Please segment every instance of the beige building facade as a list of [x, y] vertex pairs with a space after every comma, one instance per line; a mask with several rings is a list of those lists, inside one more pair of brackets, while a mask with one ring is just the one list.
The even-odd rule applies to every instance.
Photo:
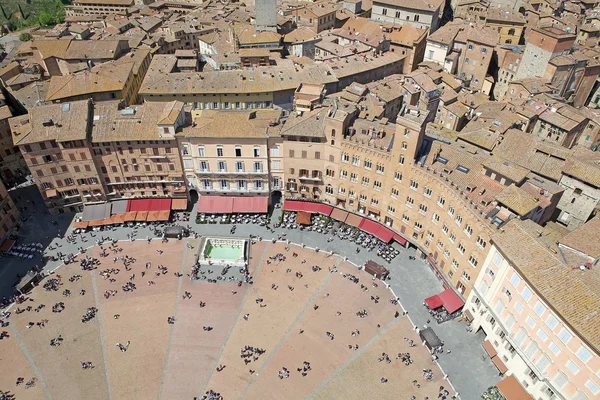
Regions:
[[280, 111], [269, 109], [240, 111], [228, 110], [202, 110], [191, 114], [192, 123], [177, 134], [178, 144], [189, 189], [194, 191], [199, 195], [223, 195], [268, 197], [272, 190], [280, 190], [282, 179], [282, 163], [280, 129], [279, 123]]
[[95, 104], [90, 100], [34, 107], [29, 114], [12, 118], [10, 124], [14, 144], [19, 147], [50, 212], [54, 213], [81, 211], [84, 204], [117, 199], [141, 197], [186, 197], [185, 180], [174, 134], [184, 122], [183, 104], [178, 102], [160, 103], [124, 108], [118, 101]]

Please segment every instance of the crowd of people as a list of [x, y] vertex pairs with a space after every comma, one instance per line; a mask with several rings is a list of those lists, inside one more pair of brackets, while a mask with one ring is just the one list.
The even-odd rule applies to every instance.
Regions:
[[[114, 284], [122, 268], [132, 272], [132, 266], [137, 262], [136, 258], [123, 253], [123, 249], [116, 241], [105, 247], [99, 240], [101, 258], [112, 260], [113, 265], [98, 272], [98, 276]], [[121, 285], [121, 292], [130, 293], [137, 289], [135, 283], [147, 276], [157, 279], [168, 274], [168, 268], [161, 264], [153, 268], [151, 262], [145, 262], [145, 270], [129, 274], [128, 281]], [[61, 292], [66, 299], [73, 295], [71, 289], [65, 288], [61, 275], [55, 274], [45, 281], [43, 287], [47, 291]], [[267, 350], [247, 345], [241, 349], [240, 357], [246, 366], [257, 361]], [[80, 269], [86, 271], [95, 270], [104, 263], [99, 259], [84, 254], [79, 261]], [[360, 285], [360, 289], [365, 292], [377, 287], [376, 281], [361, 283], [360, 277], [346, 272], [343, 277], [353, 284]], [[282, 251], [268, 257], [265, 264], [270, 265], [277, 263], [281, 265], [288, 265], [287, 255]], [[95, 307], [89, 307], [81, 319], [82, 324], [88, 322], [95, 318], [99, 309]], [[302, 365], [295, 369], [304, 378], [312, 369], [310, 361], [303, 361]], [[399, 353], [396, 358], [406, 366], [413, 364], [410, 353]], [[213, 274], [212, 270], [198, 268], [186, 276], [197, 278], [206, 274]], [[208, 390], [202, 398], [206, 400], [220, 400], [223, 396], [212, 390]], [[243, 281], [251, 283], [250, 272], [247, 266], [239, 271], [243, 277], [239, 281], [240, 286]], [[278, 379], [290, 379], [290, 370], [283, 366], [278, 372]], [[50, 340], [50, 345], [54, 347], [61, 346], [64, 340], [61, 334]], [[432, 369], [423, 369], [423, 377], [427, 382], [435, 379]], [[52, 306], [52, 312], [59, 313], [65, 310], [65, 303], [61, 301]], [[128, 341], [124, 343], [116, 343], [116, 347], [123, 353], [127, 352], [132, 342]], [[109, 289], [103, 292], [104, 299], [118, 295], [118, 289]], [[387, 353], [382, 353], [378, 360], [391, 365], [392, 360]], [[369, 314], [366, 309], [361, 309], [356, 312], [357, 318], [367, 318]], [[380, 304], [382, 300], [379, 295], [374, 294], [367, 297], [375, 304]], [[303, 273], [286, 268], [287, 273], [293, 273], [297, 279], [305, 279]], [[94, 368], [93, 361], [81, 361], [81, 368], [86, 369]], [[41, 330], [48, 322], [47, 318], [36, 323], [30, 322], [31, 326], [37, 325]], [[81, 279], [83, 275], [77, 274], [69, 278], [69, 283], [75, 283]], [[191, 292], [185, 290], [181, 300], [190, 300], [193, 296]], [[349, 350], [358, 351], [361, 347], [356, 343], [347, 344]], [[39, 312], [45, 305], [41, 304], [33, 310], [29, 305], [23, 310]], [[256, 298], [255, 302], [261, 308], [266, 307], [263, 298]], [[447, 398], [449, 392], [442, 387], [440, 393], [441, 400]], [[314, 265], [309, 269], [316, 273], [322, 270], [322, 266]], [[325, 335], [332, 342], [336, 335], [326, 330]], [[176, 321], [175, 316], [169, 316], [166, 321], [172, 326]], [[204, 325], [202, 331], [209, 332], [215, 329], [210, 325]], [[353, 338], [361, 334], [357, 328], [349, 333]], [[220, 364], [216, 367], [217, 372], [223, 371], [227, 366]], [[382, 377], [380, 381], [383, 385], [389, 382], [388, 377]], [[294, 292], [294, 285], [285, 285], [290, 292]], [[271, 289], [276, 291], [279, 287], [278, 283], [273, 283]], [[292, 251], [292, 259], [300, 257], [298, 253]], [[329, 273], [337, 272], [336, 267], [329, 267]], [[393, 298], [389, 301], [394, 305], [398, 305], [397, 299]], [[249, 321], [250, 313], [243, 315], [243, 319]], [[208, 279], [209, 282], [216, 283], [222, 279]], [[177, 278], [184, 277], [182, 273], [174, 272]], [[199, 301], [200, 308], [204, 308], [207, 303]], [[70, 262], [74, 262], [76, 257], [68, 255]], [[251, 368], [247, 371], [252, 375], [257, 371]], [[155, 285], [154, 280], [148, 280], [148, 285]], [[414, 346], [412, 340], [404, 338], [409, 342], [410, 347]], [[85, 295], [85, 290], [81, 289], [78, 294]], [[316, 310], [320, 307], [315, 303], [312, 309]], [[162, 249], [157, 249], [157, 254], [163, 254]], [[298, 261], [304, 265], [307, 261], [303, 259]], [[114, 319], [119, 319], [120, 315], [115, 313]], [[285, 252], [289, 252], [291, 247], [287, 246]], [[4, 337], [5, 332], [1, 332], [0, 339]], [[335, 315], [342, 316], [339, 310]], [[394, 316], [398, 317], [400, 313], [396, 312]], [[0, 318], [1, 326], [5, 322]], [[337, 332], [343, 338], [343, 333]], [[414, 385], [419, 388], [419, 382]], [[301, 328], [300, 333], [305, 332]]]

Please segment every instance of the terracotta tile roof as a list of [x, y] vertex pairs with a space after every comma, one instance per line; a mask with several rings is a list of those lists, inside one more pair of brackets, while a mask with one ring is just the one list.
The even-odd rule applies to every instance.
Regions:
[[7, 119], [11, 117], [12, 117], [12, 113], [10, 109], [7, 105], [0, 107], [0, 121]]
[[567, 264], [554, 244], [545, 237], [543, 228], [529, 220], [521, 220], [514, 218], [505, 225], [502, 230], [492, 236], [492, 241], [515, 269], [526, 279], [529, 284], [566, 323], [598, 353], [600, 353], [600, 289], [600, 269], [596, 268], [580, 270], [579, 265]]
[[318, 37], [312, 29], [305, 27], [300, 27], [285, 35], [283, 41], [286, 43], [297, 43], [306, 41], [311, 40], [317, 40]]
[[11, 118], [9, 121], [13, 137], [13, 141], [15, 145], [22, 145], [36, 143], [42, 141], [55, 140], [59, 142], [77, 140], [84, 140], [87, 136], [87, 128], [92, 106], [91, 100], [82, 100], [68, 103], [58, 104], [52, 104], [34, 107], [30, 109], [29, 114]]
[[278, 43], [281, 39], [282, 35], [275, 32], [265, 31], [256, 31], [255, 27], [251, 25], [241, 24], [235, 24], [234, 27], [235, 33], [240, 44], [241, 45], [248, 45], [264, 43]]
[[387, 33], [387, 37], [389, 38], [392, 43], [397, 43], [402, 45], [411, 46], [420, 43], [427, 38], [428, 30], [416, 28], [408, 25], [403, 25], [400, 30], [394, 30], [391, 32]]
[[541, 141], [531, 135], [516, 129], [510, 129], [503, 135], [503, 139], [494, 149], [493, 154], [517, 164], [534, 172], [540, 175], [551, 179], [556, 182], [560, 179], [566, 158], [570, 156], [571, 152], [567, 149]]
[[503, 9], [494, 7], [490, 7], [484, 14], [487, 22], [498, 22], [502, 23], [506, 22], [515, 24], [516, 25], [525, 25], [526, 21], [525, 17], [520, 13], [513, 10], [507, 9]]
[[244, 70], [216, 71], [197, 73], [190, 73], [184, 72], [172, 73], [177, 58], [171, 55], [154, 55], [139, 92], [143, 95], [156, 94], [180, 94], [193, 93], [197, 94], [210, 93], [254, 93], [295, 89], [302, 83], [314, 83], [323, 84], [337, 82], [337, 78], [332, 74], [330, 68], [324, 68], [322, 63], [318, 67], [313, 65], [298, 69], [277, 67], [258, 67], [252, 70]]
[[462, 43], [469, 41], [478, 43], [493, 47], [498, 43], [499, 39], [498, 32], [489, 28], [478, 27], [470, 24], [464, 23], [456, 36], [455, 41]]
[[454, 40], [460, 29], [459, 25], [450, 23], [443, 26], [438, 29], [427, 38], [428, 41], [432, 41], [438, 43], [444, 44], [450, 46]]
[[491, 156], [483, 162], [483, 166], [491, 170], [508, 178], [517, 184], [524, 180], [530, 172], [529, 170], [509, 161], [500, 158], [495, 156]]
[[178, 136], [188, 137], [241, 138], [261, 138], [265, 139], [274, 136], [279, 136], [280, 126], [273, 123], [278, 123], [281, 113], [279, 110], [269, 109], [259, 109], [255, 110], [235, 111], [206, 110], [202, 110], [194, 120], [195, 126], [185, 128]]
[[500, 134], [496, 132], [492, 132], [487, 129], [482, 128], [469, 132], [461, 133], [457, 136], [462, 140], [471, 143], [477, 146], [487, 150], [492, 151], [497, 143], [500, 136]]
[[12, 95], [28, 110], [36, 106], [39, 102], [43, 102], [46, 98], [47, 92], [49, 85], [49, 81], [47, 80], [45, 81], [38, 81], [16, 91], [11, 91]]
[[569, 158], [562, 169], [562, 171], [566, 174], [574, 177], [582, 181], [590, 184], [600, 189], [600, 165], [588, 162], [573, 158]]
[[523, 217], [536, 208], [539, 204], [539, 198], [537, 198], [513, 184], [509, 185], [511, 186], [506, 187], [503, 191], [496, 195], [496, 200], [514, 212]]
[[597, 259], [600, 255], [600, 218], [594, 218], [573, 231], [568, 233], [560, 240], [560, 244], [567, 246], [573, 249], [584, 253], [591, 258]]
[[422, 0], [373, 0], [374, 3], [379, 3], [401, 8], [407, 8], [407, 9], [424, 11], [433, 13], [434, 11], [439, 9], [443, 1], [437, 0], [430, 1]]
[[440, 142], [433, 142], [430, 152], [426, 160], [426, 164], [434, 168], [445, 175], [448, 179], [456, 184], [460, 189], [464, 190], [468, 187], [475, 188], [479, 179], [482, 175], [482, 163], [486, 156], [479, 153], [471, 145], [461, 146], [456, 144], [450, 145]]
[[129, 61], [101, 64], [87, 71], [77, 74], [62, 76], [55, 76], [50, 79], [50, 84], [46, 100], [53, 101], [104, 92], [119, 92], [124, 89], [127, 79], [131, 76], [134, 65], [134, 61]]
[[123, 111], [120, 106], [118, 101], [97, 102], [94, 106], [93, 125], [91, 135], [92, 142], [106, 142], [124, 140], [154, 140], [161, 139], [159, 132], [158, 125], [174, 125], [176, 120], [183, 108], [183, 103], [177, 101], [167, 102], [147, 102], [141, 105], [130, 106], [127, 111]]
[[42, 54], [42, 58], [54, 57], [67, 60], [80, 60], [87, 59], [96, 60], [100, 59], [104, 60], [115, 59], [118, 57], [118, 51], [120, 44], [122, 47], [121, 40], [82, 40], [61, 39], [57, 40], [36, 40], [31, 46], [35, 48]]
[[317, 108], [310, 112], [306, 112], [301, 115], [294, 113], [287, 119], [281, 130], [281, 134], [282, 136], [325, 137], [324, 126], [325, 128], [325, 119], [327, 115], [327, 108]]
[[19, 69], [19, 64], [15, 61], [13, 61], [1, 68], [0, 69], [0, 78], [1, 80], [2, 76], [9, 72], [11, 72], [15, 69]]
[[129, 7], [134, 5], [134, 0], [74, 0], [73, 4], [77, 5], [82, 4], [89, 4], [93, 5], [97, 4], [118, 6], [122, 6]]

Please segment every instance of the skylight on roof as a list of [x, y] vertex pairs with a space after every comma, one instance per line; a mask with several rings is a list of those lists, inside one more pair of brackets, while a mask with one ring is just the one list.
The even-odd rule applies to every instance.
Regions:
[[62, 110], [62, 112], [66, 112], [70, 111], [70, 103], [63, 103], [61, 108]]
[[456, 169], [464, 173], [468, 173], [470, 170], [470, 169], [466, 167], [461, 165], [457, 165]]
[[436, 158], [436, 162], [437, 161], [443, 164], [447, 164], [448, 161], [449, 160], [441, 156], [437, 156]]

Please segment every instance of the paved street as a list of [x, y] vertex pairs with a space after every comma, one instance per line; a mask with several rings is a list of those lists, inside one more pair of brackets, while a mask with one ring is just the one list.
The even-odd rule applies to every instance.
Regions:
[[[238, 225], [237, 236], [260, 235], [267, 241], [285, 232], [290, 241], [347, 256], [355, 264], [360, 265], [371, 259], [389, 268], [391, 272], [391, 280], [388, 281], [412, 320], [418, 326], [423, 326], [430, 317], [422, 303], [426, 297], [441, 292], [441, 284], [426, 264], [419, 260], [410, 260], [409, 256], [415, 255], [414, 249], [405, 249], [398, 247], [402, 252], [390, 265], [374, 253], [363, 250], [357, 255], [354, 244], [337, 238], [331, 242], [326, 242], [324, 235], [314, 232], [279, 229], [273, 234], [262, 227], [255, 225]], [[452, 321], [432, 326], [438, 335], [445, 343], [445, 349], [451, 350], [451, 354], [440, 355], [439, 363], [463, 399], [477, 399], [485, 389], [499, 381], [498, 372], [487, 357], [481, 345], [482, 338], [478, 338], [467, 332], [465, 322]], [[125, 228], [83, 235], [84, 241], [71, 244], [55, 236], [68, 234], [73, 215], [49, 216], [43, 208], [43, 202], [34, 186], [10, 191], [18, 206], [28, 208], [24, 215], [27, 219], [24, 224], [20, 238], [20, 243], [41, 242], [46, 248], [45, 255], [56, 255], [60, 250], [63, 254], [76, 253], [79, 246], [90, 247], [102, 236], [112, 239], [127, 240], [127, 235], [134, 231], [130, 228]], [[0, 294], [5, 295], [10, 292], [10, 286], [15, 282], [16, 274], [23, 274], [34, 265], [40, 265], [40, 257], [32, 259], [6, 258], [0, 260]], [[201, 235], [229, 235], [230, 225], [222, 224], [199, 225], [195, 223], [195, 208], [189, 223], [194, 231]], [[144, 239], [148, 236], [154, 236], [148, 226], [135, 229], [136, 238]], [[59, 266], [60, 262], [49, 262], [44, 266], [44, 270], [52, 270]], [[272, 221], [277, 221], [279, 210], [275, 210]]]

